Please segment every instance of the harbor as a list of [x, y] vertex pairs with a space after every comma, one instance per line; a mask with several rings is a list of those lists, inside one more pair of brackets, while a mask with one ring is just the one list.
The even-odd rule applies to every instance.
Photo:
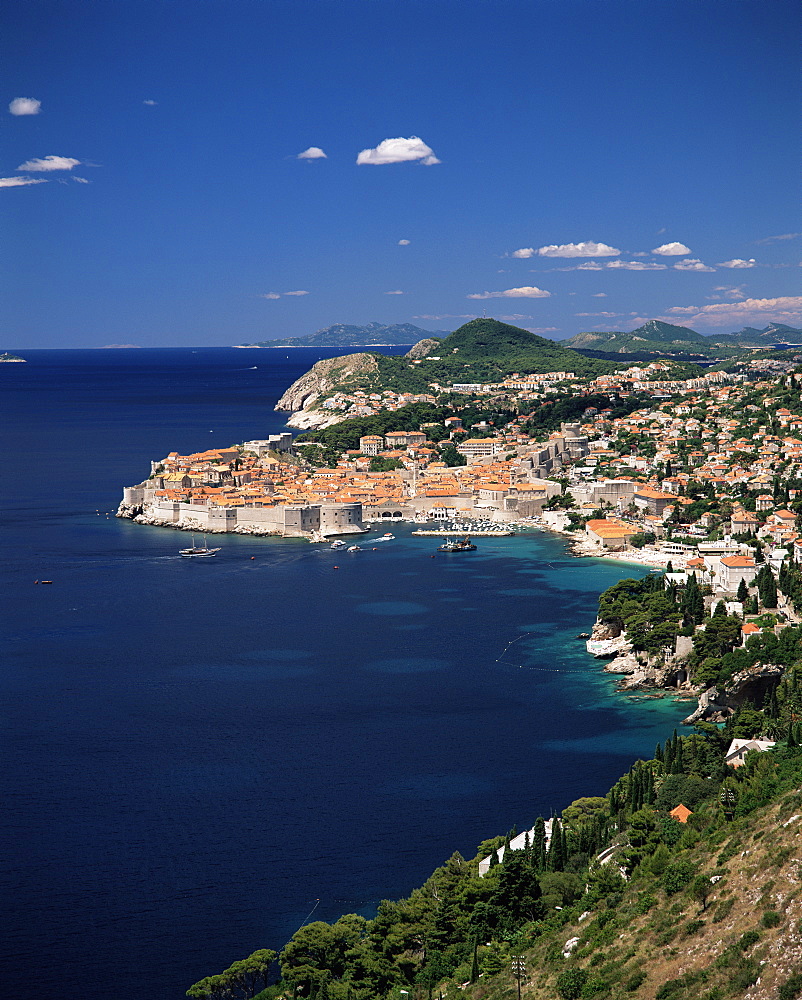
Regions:
[[511, 530], [503, 529], [487, 529], [471, 530], [464, 528], [445, 529], [441, 528], [435, 529], [420, 529], [414, 530], [410, 533], [417, 536], [444, 537], [450, 537], [456, 534], [460, 534], [469, 533], [471, 537], [502, 537], [509, 536], [515, 533]]

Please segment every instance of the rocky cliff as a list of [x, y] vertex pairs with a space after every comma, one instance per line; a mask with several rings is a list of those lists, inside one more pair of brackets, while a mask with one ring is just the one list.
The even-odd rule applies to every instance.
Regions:
[[433, 338], [424, 338], [416, 343], [404, 356], [411, 359], [419, 359], [428, 356], [435, 348], [439, 347], [441, 342]]
[[337, 388], [345, 388], [344, 383], [360, 376], [369, 376], [378, 372], [378, 363], [373, 355], [363, 352], [319, 361], [306, 373], [289, 387], [277, 402], [275, 409], [281, 411], [293, 411], [293, 416], [287, 421], [291, 426], [307, 428], [314, 427], [324, 427], [336, 422], [343, 416], [320, 410], [316, 405]]

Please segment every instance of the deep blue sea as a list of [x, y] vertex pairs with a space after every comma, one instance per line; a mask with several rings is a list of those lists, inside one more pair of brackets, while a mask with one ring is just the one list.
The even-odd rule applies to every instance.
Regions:
[[272, 405], [281, 392], [316, 359], [338, 351], [219, 349], [19, 351], [29, 363], [0, 366], [0, 494], [3, 765], [0, 771], [0, 889], [3, 894], [2, 993], [12, 998], [179, 1000], [190, 984], [260, 947], [280, 947], [309, 914], [327, 920], [410, 892], [456, 849], [471, 857], [481, 840], [560, 809], [578, 796], [604, 793], [638, 756], [650, 755], [688, 710], [672, 701], [634, 701], [618, 695], [575, 636], [591, 627], [600, 590], [643, 569], [568, 557], [562, 539], [544, 535], [481, 540], [476, 553], [432, 558], [436, 543], [397, 526], [395, 541], [348, 556], [303, 541], [226, 537], [215, 560], [189, 561], [177, 556], [185, 536], [111, 517], [124, 487], [146, 477], [151, 459], [265, 436], [284, 427]]

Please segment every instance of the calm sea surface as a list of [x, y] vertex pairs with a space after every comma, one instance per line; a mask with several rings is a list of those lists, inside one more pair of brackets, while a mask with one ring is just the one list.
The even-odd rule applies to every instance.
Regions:
[[353, 909], [368, 914], [380, 899], [406, 894], [456, 849], [472, 857], [478, 841], [563, 807], [580, 795], [603, 793], [634, 759], [652, 752], [688, 710], [668, 700], [635, 702], [617, 695], [575, 636], [594, 621], [597, 593], [620, 578], [643, 570], [568, 558], [562, 540], [545, 535], [481, 540], [475, 554], [432, 558], [436, 542], [396, 527], [396, 540], [349, 556], [301, 541], [226, 537], [214, 561], [188, 561], [177, 555], [187, 536], [111, 518], [124, 486], [146, 477], [150, 460], [276, 433], [284, 421], [272, 408], [277, 396], [318, 358], [339, 352], [220, 349], [186, 350], [22, 351], [26, 365], [0, 365], [0, 495], [3, 766], [0, 770], [0, 889], [3, 895], [2, 993], [15, 998], [178, 1000], [191, 983], [259, 947], [280, 947], [309, 914], [328, 920]]

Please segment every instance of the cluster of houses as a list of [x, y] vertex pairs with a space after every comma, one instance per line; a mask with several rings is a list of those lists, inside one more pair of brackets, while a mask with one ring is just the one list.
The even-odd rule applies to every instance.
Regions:
[[[587, 452], [587, 441], [574, 425], [565, 425], [561, 433], [535, 443], [516, 426], [489, 437], [463, 440], [458, 447], [469, 457], [466, 466], [448, 467], [429, 444], [425, 431], [403, 431], [362, 437], [359, 450], [345, 453], [336, 468], [311, 469], [293, 454], [291, 435], [285, 434], [232, 447], [182, 455], [174, 452], [151, 466], [151, 477], [138, 485], [124, 488], [119, 514], [143, 522], [203, 530], [322, 537], [364, 530], [364, 521], [430, 518], [443, 521], [470, 515], [478, 508], [507, 519], [538, 516], [550, 498], [561, 493], [562, 486], [550, 477]], [[392, 471], [370, 472], [372, 457], [399, 457], [400, 467]], [[462, 429], [459, 417], [446, 421], [453, 430]]]
[[[212, 530], [251, 530], [291, 534], [360, 526], [364, 521], [406, 517], [453, 518], [482, 507], [503, 517], [535, 517], [562, 488], [556, 477], [566, 478], [588, 544], [602, 550], [627, 548], [635, 534], [653, 534], [661, 554], [700, 574], [722, 591], [736, 590], [741, 578], [750, 584], [758, 569], [744, 536], [760, 537], [774, 567], [789, 555], [802, 556], [795, 514], [774, 502], [777, 478], [802, 477], [802, 414], [776, 404], [777, 381], [743, 381], [745, 376], [712, 371], [684, 382], [662, 380], [670, 365], [657, 361], [580, 383], [571, 371], [532, 376], [518, 374], [491, 388], [500, 393], [528, 393], [552, 380], [573, 396], [609, 392], [610, 408], [588, 406], [580, 419], [537, 441], [526, 430], [532, 407], [519, 406], [519, 415], [503, 428], [480, 423], [466, 429], [457, 413], [438, 425], [362, 436], [358, 448], [343, 453], [334, 468], [312, 470], [294, 455], [291, 434], [281, 434], [231, 447], [184, 456], [172, 453], [152, 467], [151, 479], [125, 490], [120, 513], [160, 523], [189, 523]], [[341, 404], [365, 406], [371, 413], [437, 397], [387, 392], [355, 393]], [[689, 517], [692, 498], [686, 495], [690, 483], [705, 485], [711, 496], [727, 502], [733, 510], [727, 523], [709, 513]], [[654, 389], [651, 404], [624, 417], [612, 419], [615, 396], [648, 385]], [[436, 441], [446, 432], [468, 465], [448, 468], [429, 433], [437, 426]], [[376, 457], [397, 459], [394, 472], [371, 472], [371, 463]], [[764, 393], [760, 406], [743, 400], [757, 389]], [[545, 513], [553, 527], [566, 527], [565, 520]], [[757, 498], [748, 511], [740, 502], [742, 494]], [[672, 527], [684, 536], [681, 543], [668, 537]], [[661, 399], [657, 388], [671, 393], [670, 399]], [[770, 430], [765, 413], [774, 413]], [[719, 541], [707, 542], [714, 529]], [[797, 500], [793, 489], [786, 502]]]

